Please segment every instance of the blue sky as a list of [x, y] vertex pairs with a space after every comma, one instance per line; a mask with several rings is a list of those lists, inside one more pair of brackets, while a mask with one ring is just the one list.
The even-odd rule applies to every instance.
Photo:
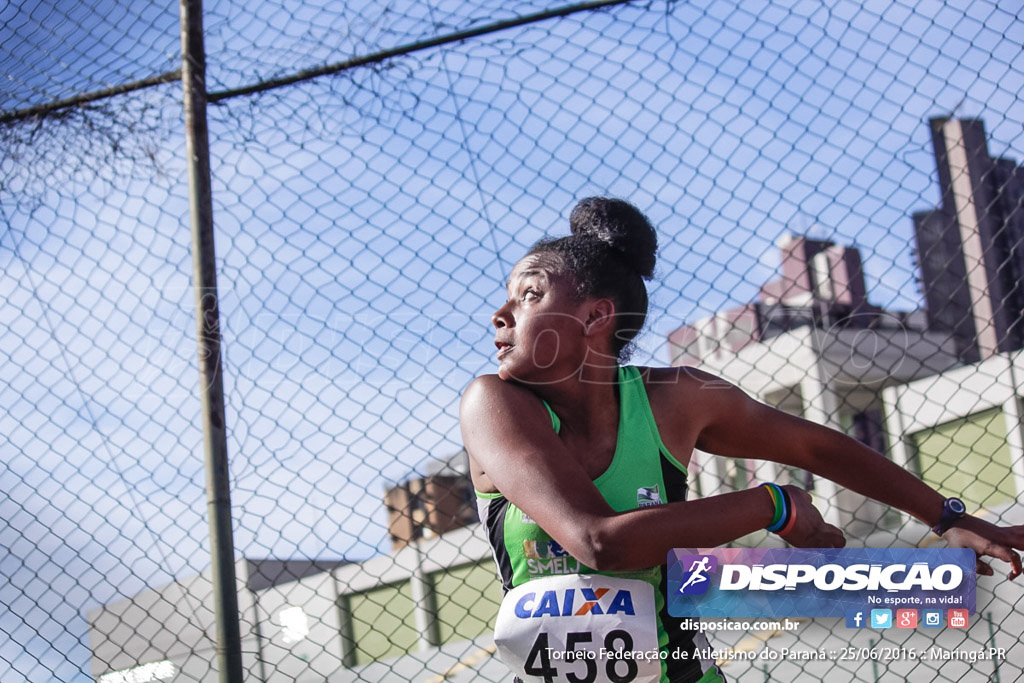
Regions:
[[[381, 494], [385, 485], [458, 450], [457, 400], [469, 379], [493, 368], [488, 321], [512, 264], [538, 236], [565, 233], [568, 209], [582, 195], [609, 194], [630, 198], [650, 215], [663, 242], [650, 326], [636, 361], [665, 363], [664, 336], [680, 324], [752, 298], [777, 267], [775, 240], [785, 232], [808, 232], [862, 248], [873, 303], [906, 311], [919, 305], [910, 252], [913, 214], [939, 202], [927, 119], [952, 112], [984, 119], [992, 152], [1024, 161], [1024, 20], [1012, 3], [950, 3], [731, 3], [712, 1], [615, 8], [509, 31], [210, 109], [229, 435], [238, 554], [359, 559], [387, 549]], [[9, 158], [0, 162], [8, 188], [0, 197], [0, 527], [1, 615], [0, 680], [38, 680], [40, 670], [67, 681], [89, 663], [83, 609], [208, 565], [182, 139], [173, 128], [152, 144], [161, 171], [126, 176], [108, 167], [29, 182]], [[541, 7], [525, 3], [475, 8], [460, 3], [369, 5], [332, 17], [327, 3], [260, 4], [254, 15], [231, 3], [210, 3], [211, 90], [418, 39], [432, 24], [454, 29]], [[176, 68], [177, 17], [135, 2], [90, 15], [78, 29], [21, 6], [0, 9], [4, 72], [17, 74], [3, 100], [7, 110]], [[176, 84], [141, 96], [176, 117]], [[128, 38], [108, 44], [118, 18], [129, 17]], [[47, 186], [28, 202], [21, 188]], [[283, 21], [299, 11], [310, 22]]]

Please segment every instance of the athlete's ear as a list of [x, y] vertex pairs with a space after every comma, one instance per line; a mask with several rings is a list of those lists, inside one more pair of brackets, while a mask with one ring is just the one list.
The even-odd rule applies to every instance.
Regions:
[[610, 298], [591, 299], [586, 310], [586, 317], [584, 321], [584, 330], [585, 336], [598, 336], [615, 333], [615, 304]]

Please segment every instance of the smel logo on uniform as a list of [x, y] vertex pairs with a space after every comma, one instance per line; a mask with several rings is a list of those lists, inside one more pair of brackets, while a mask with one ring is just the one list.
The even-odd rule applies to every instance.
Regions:
[[529, 559], [551, 559], [564, 557], [568, 557], [569, 553], [563, 549], [559, 543], [555, 541], [546, 541], [524, 540], [523, 544], [525, 557]]
[[[891, 548], [887, 549], [845, 548], [841, 549], [741, 548], [689, 549], [670, 550], [667, 567], [667, 599], [669, 615], [680, 617], [714, 618], [729, 617], [845, 617], [850, 627], [894, 628], [896, 608], [914, 610], [915, 616], [927, 609], [962, 609], [966, 615], [975, 611], [976, 574], [973, 550], [958, 548]], [[886, 625], [876, 623], [870, 614], [886, 609], [891, 614]], [[855, 615], [862, 612], [859, 624]]]

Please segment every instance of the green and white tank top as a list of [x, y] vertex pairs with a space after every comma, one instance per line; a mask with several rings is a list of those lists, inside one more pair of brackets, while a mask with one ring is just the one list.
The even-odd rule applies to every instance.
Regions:
[[[660, 437], [639, 370], [633, 366], [625, 366], [618, 369], [620, 413], [616, 450], [606, 471], [593, 481], [613, 510], [621, 511], [685, 500], [687, 489], [687, 470], [668, 451]], [[476, 493], [480, 520], [484, 524], [504, 592], [537, 578], [573, 574], [601, 574], [571, 556], [527, 515], [500, 493], [480, 493]], [[695, 659], [696, 649], [709, 650], [707, 639], [698, 631], [680, 629], [680, 620], [667, 614], [665, 565], [636, 571], [602, 573], [609, 576], [642, 580], [654, 587], [659, 647], [670, 654], [662, 660], [662, 682], [710, 682], [724, 680], [714, 661]], [[556, 433], [560, 430], [560, 420], [546, 403]], [[686, 658], [671, 655], [677, 650], [688, 653]]]

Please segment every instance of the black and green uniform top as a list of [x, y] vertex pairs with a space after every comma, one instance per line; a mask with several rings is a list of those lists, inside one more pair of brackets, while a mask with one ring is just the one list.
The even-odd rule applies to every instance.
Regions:
[[[485, 528], [504, 591], [536, 578], [561, 574], [605, 574], [646, 581], [654, 587], [657, 610], [659, 646], [670, 654], [678, 649], [690, 653], [686, 659], [670, 657], [662, 660], [662, 682], [708, 682], [724, 680], [714, 662], [694, 659], [694, 652], [698, 647], [705, 651], [710, 645], [699, 631], [680, 629], [680, 619], [668, 615], [666, 604], [666, 573], [664, 565], [629, 572], [599, 572], [581, 563], [570, 555], [526, 514], [499, 493], [476, 492], [480, 518]], [[653, 416], [640, 372], [634, 365], [618, 368], [620, 419], [615, 453], [608, 469], [593, 481], [595, 485], [614, 511], [625, 511], [653, 505], [685, 500], [687, 489], [687, 469], [669, 453], [662, 441]], [[560, 420], [546, 403], [556, 433], [560, 430]]]

